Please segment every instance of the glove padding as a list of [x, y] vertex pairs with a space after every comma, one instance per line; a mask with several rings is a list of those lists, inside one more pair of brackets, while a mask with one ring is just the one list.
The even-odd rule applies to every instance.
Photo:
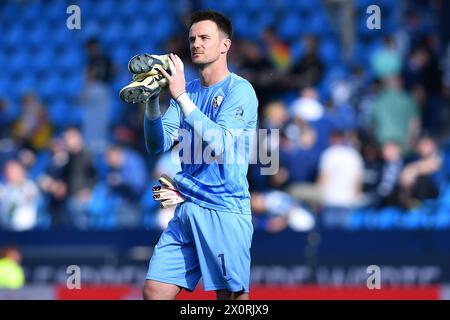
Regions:
[[156, 186], [152, 188], [153, 199], [161, 202], [159, 207], [165, 209], [181, 203], [185, 201], [183, 197], [176, 187], [175, 182], [171, 178], [164, 174], [159, 178], [160, 186]]

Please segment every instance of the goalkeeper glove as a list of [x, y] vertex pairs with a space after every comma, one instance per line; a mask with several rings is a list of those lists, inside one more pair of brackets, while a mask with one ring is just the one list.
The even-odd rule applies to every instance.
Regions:
[[160, 186], [156, 186], [152, 188], [153, 196], [153, 200], [161, 201], [160, 208], [166, 209], [175, 205], [181, 203], [185, 201], [183, 197], [176, 187], [175, 182], [171, 178], [164, 174], [159, 178]]

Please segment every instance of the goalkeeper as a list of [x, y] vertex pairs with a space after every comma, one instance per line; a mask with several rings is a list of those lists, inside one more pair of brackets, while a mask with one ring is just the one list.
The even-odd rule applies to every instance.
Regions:
[[[200, 78], [186, 84], [181, 60], [176, 55], [160, 56], [139, 55], [130, 60], [129, 68], [132, 73], [144, 75], [124, 89], [123, 96], [131, 102], [146, 102], [144, 125], [145, 139], [148, 150], [155, 154], [169, 150], [179, 138], [180, 129], [188, 133], [190, 139], [183, 137], [182, 152], [193, 149], [195, 154], [202, 154], [208, 149], [215, 160], [182, 161], [182, 170], [172, 179], [166, 176], [161, 177], [159, 186], [154, 188], [154, 198], [161, 201], [161, 206], [166, 207], [177, 204], [175, 215], [159, 239], [150, 262], [143, 293], [145, 299], [174, 299], [182, 288], [192, 292], [201, 278], [205, 291], [215, 290], [218, 299], [248, 299], [250, 275], [250, 250], [253, 232], [248, 185], [246, 178], [251, 142], [248, 136], [256, 131], [258, 101], [251, 84], [241, 77], [229, 71], [227, 64], [227, 54], [231, 45], [232, 25], [229, 19], [220, 13], [212, 11], [198, 11], [191, 16], [189, 39], [192, 62], [199, 70]], [[172, 97], [168, 110], [161, 117], [158, 94], [166, 85]], [[194, 135], [201, 140], [202, 144], [194, 144]], [[190, 144], [187, 149], [183, 144], [188, 140]]]

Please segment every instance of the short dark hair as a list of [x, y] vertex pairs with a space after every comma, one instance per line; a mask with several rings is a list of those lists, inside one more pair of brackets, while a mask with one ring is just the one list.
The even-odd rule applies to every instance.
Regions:
[[197, 11], [192, 14], [190, 20], [189, 28], [195, 23], [202, 21], [209, 20], [215, 22], [219, 29], [227, 35], [229, 39], [232, 39], [233, 33], [233, 29], [232, 24], [230, 19], [221, 13], [217, 11], [209, 10], [203, 10], [201, 11]]

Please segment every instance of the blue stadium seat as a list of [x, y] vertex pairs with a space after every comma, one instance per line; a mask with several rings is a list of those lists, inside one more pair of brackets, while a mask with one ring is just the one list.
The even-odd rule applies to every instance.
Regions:
[[[61, 19], [65, 27], [66, 21], [65, 17], [69, 17], [68, 16], [66, 12], [69, 5], [69, 4], [65, 3], [65, 1], [56, 1], [46, 6], [45, 10], [41, 11], [38, 16], [39, 17], [46, 20], [61, 21]], [[80, 7], [82, 14], [83, 16], [83, 9]], [[64, 19], [60, 18], [64, 17]]]
[[1, 75], [0, 73], [0, 97], [4, 97], [8, 94], [10, 93], [10, 81], [8, 77], [7, 79], [7, 75]]
[[119, 19], [128, 18], [132, 19], [136, 14], [137, 7], [138, 8], [140, 8], [139, 12], [147, 14], [146, 6], [139, 7], [142, 3], [140, 1], [136, 0], [129, 0], [131, 1], [126, 1], [120, 4], [120, 10], [117, 11], [117, 16], [115, 16]]
[[95, 13], [95, 18], [98, 19], [110, 19], [117, 16], [116, 13], [120, 12], [120, 8], [118, 11], [119, 4], [109, 0], [103, 1], [105, 0], [97, 0], [92, 2], [93, 7], [92, 9]]
[[34, 21], [39, 18], [42, 17], [42, 13], [46, 11], [43, 5], [37, 1], [33, 1], [28, 3], [23, 7], [23, 11], [21, 12], [20, 21], [23, 23]]
[[330, 25], [328, 19], [324, 14], [319, 11], [320, 12], [316, 12], [309, 17], [304, 23], [306, 32], [311, 33], [318, 36], [322, 36], [321, 37], [334, 35], [336, 34]]
[[51, 216], [48, 210], [48, 205], [46, 200], [43, 196], [39, 196], [38, 198], [38, 202], [37, 219], [36, 226], [35, 228], [39, 230], [47, 230], [51, 228], [52, 224]]
[[220, 1], [212, 0], [203, 0], [202, 5], [203, 9], [218, 9], [224, 12], [225, 14], [232, 15], [238, 12], [239, 8], [242, 3], [242, 1], [236, 0]]
[[279, 22], [277, 32], [280, 37], [285, 40], [290, 41], [297, 39], [301, 34], [304, 26], [304, 22], [298, 12], [288, 12]]
[[[149, 21], [152, 21], [161, 17], [169, 20], [173, 23], [175, 23], [173, 13], [174, 15], [174, 11], [171, 5], [167, 1], [161, 0], [154, 0], [150, 1], [140, 2], [144, 5], [141, 6], [145, 19]], [[160, 12], [164, 12], [163, 16]], [[131, 15], [126, 15], [129, 16]]]
[[[271, 8], [271, 2], [267, 1], [253, 0], [245, 0], [247, 1], [240, 2], [239, 10], [244, 10], [248, 12], [249, 13], [261, 12], [268, 11], [272, 11]], [[229, 1], [225, 1], [223, 2], [227, 2]]]
[[83, 72], [84, 57], [83, 56], [83, 49], [78, 47], [73, 48], [68, 48], [60, 53], [57, 57], [55, 62], [57, 67], [59, 71], [63, 73], [74, 72]]
[[117, 222], [117, 213], [118, 199], [110, 195], [108, 188], [105, 183], [99, 182], [93, 187], [91, 200], [89, 204], [89, 224], [90, 228], [99, 229], [114, 229], [118, 227]]
[[276, 18], [274, 13], [272, 12], [274, 11], [261, 11], [254, 18], [257, 29], [262, 30], [270, 26], [275, 22]]
[[[105, 25], [102, 31], [101, 38], [102, 43], [107, 47], [116, 42], [121, 40], [122, 37], [123, 39], [128, 31], [130, 35], [135, 36], [135, 32], [139, 32], [133, 28], [134, 24], [130, 26], [124, 26], [121, 22], [116, 20], [112, 20]], [[145, 29], [140, 31], [141, 33], [145, 32]]]
[[111, 58], [113, 62], [126, 70], [126, 67], [130, 58], [138, 52], [132, 53], [128, 47], [129, 46], [121, 45], [123, 46], [118, 46], [112, 49], [111, 52]]
[[54, 63], [59, 61], [59, 59], [56, 59], [54, 50], [51, 48], [46, 46], [42, 46], [39, 50], [33, 54], [34, 60], [32, 64], [31, 63], [32, 67], [39, 71], [44, 71], [48, 70], [50, 66]]
[[445, 208], [438, 211], [434, 218], [434, 225], [436, 229], [450, 229], [450, 210]]
[[387, 230], [392, 229], [398, 227], [401, 217], [403, 213], [399, 208], [392, 207], [388, 207], [388, 208], [381, 209], [378, 214], [379, 214], [378, 224], [378, 228], [382, 230]]
[[358, 209], [353, 212], [349, 215], [349, 219], [347, 221], [346, 228], [350, 230], [361, 230], [363, 227], [365, 214], [370, 210], [366, 209]]
[[61, 75], [61, 83], [62, 81], [61, 91], [65, 98], [73, 99], [75, 98], [79, 98], [82, 93], [84, 77], [83, 71], [79, 69], [75, 69], [73, 72], [69, 72]]
[[[14, 73], [18, 73], [23, 72], [23, 71], [25, 67], [29, 67], [33, 68], [35, 63], [31, 64], [29, 63], [31, 56], [29, 55], [27, 50], [18, 50], [18, 51], [12, 54], [7, 57], [7, 64], [5, 64], [5, 69], [6, 67], [8, 71], [14, 74]], [[5, 70], [1, 71], [5, 72]]]
[[363, 219], [363, 225], [364, 229], [370, 230], [374, 230], [378, 229], [379, 219], [379, 214], [377, 211], [373, 210], [367, 210], [369, 211], [365, 212]]
[[290, 53], [292, 61], [294, 61], [294, 63], [299, 61], [304, 54], [305, 49], [302, 41], [294, 41], [291, 46], [290, 49]]
[[339, 61], [341, 55], [340, 52], [340, 46], [337, 40], [331, 37], [327, 37], [321, 41], [319, 49], [319, 53], [321, 57], [326, 64], [334, 64]]
[[402, 228], [415, 230], [420, 229], [426, 228], [428, 226], [429, 222], [428, 216], [427, 212], [424, 211], [424, 208], [416, 208], [404, 214], [402, 218], [401, 224]]
[[[251, 38], [256, 38], [259, 34], [257, 29], [254, 27], [254, 23], [252, 22], [251, 18], [247, 12], [238, 12], [232, 17], [234, 25], [235, 32], [237, 36], [248, 39]], [[251, 29], [248, 25], [252, 25]]]
[[15, 84], [13, 88], [10, 88], [14, 90], [17, 95], [21, 96], [25, 93], [30, 92], [35, 90], [37, 86], [37, 81], [35, 77], [32, 77], [28, 75], [26, 75], [21, 77], [16, 81], [13, 83]]
[[17, 23], [10, 26], [9, 31], [5, 32], [5, 34], [2, 34], [3, 42], [6, 48], [7, 47], [19, 47], [24, 39], [25, 39], [27, 35], [27, 31], [21, 23]]

